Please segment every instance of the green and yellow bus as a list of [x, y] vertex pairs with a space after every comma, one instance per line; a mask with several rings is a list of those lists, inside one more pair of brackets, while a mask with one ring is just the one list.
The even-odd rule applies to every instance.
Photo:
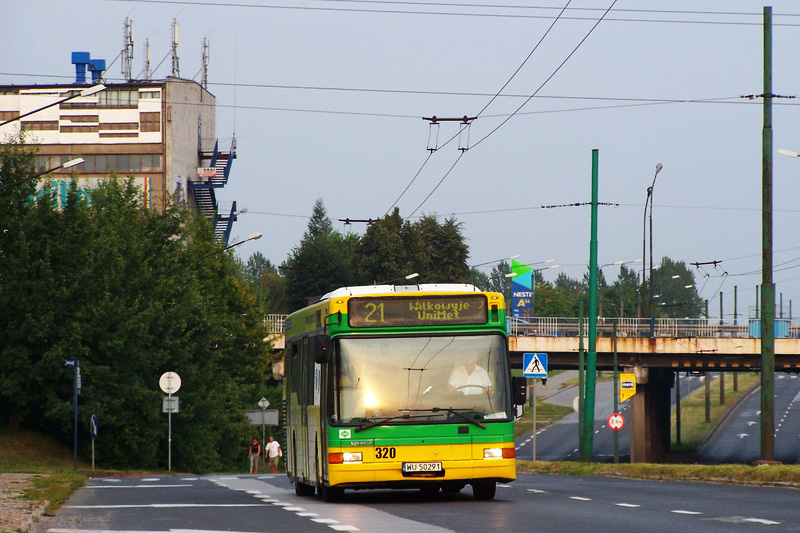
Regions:
[[322, 297], [320, 301], [286, 317], [285, 400], [287, 472], [299, 496], [311, 496], [317, 490], [327, 502], [340, 499], [346, 489], [389, 488], [413, 488], [432, 495], [440, 491], [457, 493], [469, 483], [476, 499], [493, 500], [497, 483], [515, 480], [514, 403], [524, 403], [524, 387], [512, 387], [508, 358], [505, 306], [502, 294], [481, 291], [468, 284], [425, 284], [406, 286], [381, 285], [340, 288]]

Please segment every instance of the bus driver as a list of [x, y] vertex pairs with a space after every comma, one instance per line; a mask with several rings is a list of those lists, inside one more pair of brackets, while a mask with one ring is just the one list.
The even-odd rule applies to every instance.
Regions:
[[467, 356], [464, 364], [453, 369], [449, 377], [447, 384], [447, 390], [452, 391], [459, 391], [466, 395], [473, 395], [483, 393], [487, 395], [491, 393], [491, 382], [487, 371], [482, 367], [476, 364], [477, 356]]

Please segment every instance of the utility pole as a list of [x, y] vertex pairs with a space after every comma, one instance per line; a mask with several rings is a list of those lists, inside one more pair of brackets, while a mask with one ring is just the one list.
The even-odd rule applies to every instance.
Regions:
[[761, 406], [760, 434], [761, 460], [774, 461], [774, 369], [775, 363], [774, 340], [774, 309], [773, 258], [772, 241], [773, 233], [772, 204], [773, 198], [772, 167], [773, 147], [772, 112], [772, 9], [765, 5], [763, 13], [764, 34], [763, 39], [763, 100], [762, 159], [762, 273], [761, 296]]
[[596, 338], [597, 328], [597, 282], [598, 274], [597, 253], [598, 249], [597, 234], [598, 202], [598, 169], [599, 153], [598, 149], [592, 149], [591, 237], [590, 244], [589, 284], [589, 329], [588, 348], [586, 364], [586, 383], [585, 402], [582, 422], [584, 437], [580, 451], [580, 457], [582, 461], [591, 461], [593, 445], [593, 428], [595, 409], [596, 376], [597, 360]]

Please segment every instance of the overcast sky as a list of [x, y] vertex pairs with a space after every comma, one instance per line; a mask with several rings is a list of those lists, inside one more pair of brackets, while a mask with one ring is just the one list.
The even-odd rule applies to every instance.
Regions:
[[[346, 226], [338, 220], [379, 218], [396, 205], [404, 218], [428, 214], [457, 217], [469, 246], [471, 265], [515, 255], [528, 264], [552, 259], [561, 267], [544, 273], [550, 281], [560, 272], [581, 279], [589, 260], [590, 206], [561, 206], [591, 201], [591, 150], [599, 149], [599, 202], [610, 204], [599, 207], [599, 264], [642, 259], [644, 202], [658, 163], [663, 165], [654, 189], [653, 240], [655, 263], [663, 256], [687, 263], [720, 261], [719, 266], [690, 267], [712, 317], [719, 317], [719, 291], [723, 291], [727, 320], [733, 313], [733, 288], [738, 285], [738, 312], [743, 319], [754, 305], [761, 274], [761, 220], [762, 100], [740, 97], [763, 92], [763, 3], [751, 1], [544, 0], [530, 1], [217, 0], [208, 2], [99, 0], [0, 0], [5, 21], [0, 84], [74, 82], [70, 51], [86, 51], [110, 64], [107, 81], [121, 81], [121, 54], [125, 16], [135, 21], [133, 75], [142, 72], [145, 38], [149, 38], [154, 79], [171, 75], [170, 46], [172, 20], [180, 25], [180, 76], [200, 81], [202, 38], [210, 42], [209, 90], [217, 97], [217, 135], [226, 150], [235, 133], [239, 153], [227, 187], [217, 195], [224, 212], [235, 201], [250, 211], [235, 224], [231, 243], [259, 230], [265, 237], [237, 248], [244, 261], [257, 250], [279, 265], [302, 238], [315, 201], [321, 197], [337, 230], [364, 233], [365, 223]], [[777, 301], [800, 303], [800, 159], [774, 155], [774, 258]], [[800, 94], [800, 1], [773, 1], [773, 93], [790, 96]], [[774, 147], [800, 151], [800, 101], [779, 98], [773, 107]], [[460, 140], [458, 122], [442, 122], [436, 132], [423, 117], [476, 117]], [[608, 280], [616, 279], [618, 266], [604, 269]], [[440, 149], [429, 152], [431, 134]]]

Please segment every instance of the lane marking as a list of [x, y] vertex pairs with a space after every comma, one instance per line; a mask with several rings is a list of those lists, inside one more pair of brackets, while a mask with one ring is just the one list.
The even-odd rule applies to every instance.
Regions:
[[617, 503], [616, 506], [631, 508], [636, 508], [641, 507], [640, 505], [636, 504], [621, 503]]
[[591, 501], [591, 498], [582, 497], [576, 496], [571, 496], [570, 499], [581, 501]]
[[65, 505], [64, 508], [81, 509], [124, 509], [147, 508], [225, 508], [248, 507], [265, 507], [269, 505], [261, 503], [245, 504], [195, 504], [191, 503], [187, 504], [156, 504], [127, 504], [105, 505]]
[[338, 524], [339, 522], [338, 520], [327, 518], [312, 518], [311, 520], [314, 522], [324, 524]]
[[308, 512], [301, 512], [296, 514], [298, 515], [296, 516], [306, 517], [319, 516], [318, 513]]
[[755, 518], [746, 518], [742, 521], [749, 522], [758, 523], [768, 525], [779, 525], [782, 523], [780, 522], [765, 519]]
[[283, 509], [287, 511], [292, 511], [294, 512], [301, 511], [301, 512], [306, 510], [305, 508], [296, 506], [292, 506], [290, 507], [284, 507]]
[[671, 513], [690, 515], [701, 515], [702, 513], [703, 512], [699, 512], [684, 510], [672, 510]]
[[527, 492], [537, 493], [538, 494], [542, 494], [546, 492], [544, 490], [536, 489], [526, 489]]
[[156, 482], [160, 480], [160, 478], [143, 478], [139, 481], [146, 482]]
[[91, 489], [122, 489], [145, 488], [149, 489], [156, 488], [178, 488], [193, 487], [193, 484], [171, 484], [169, 485], [160, 485], [156, 486], [150, 485], [111, 485], [107, 486], [99, 485], [87, 485], [84, 487]]
[[329, 527], [337, 531], [361, 531], [357, 527], [350, 525], [330, 525]]

